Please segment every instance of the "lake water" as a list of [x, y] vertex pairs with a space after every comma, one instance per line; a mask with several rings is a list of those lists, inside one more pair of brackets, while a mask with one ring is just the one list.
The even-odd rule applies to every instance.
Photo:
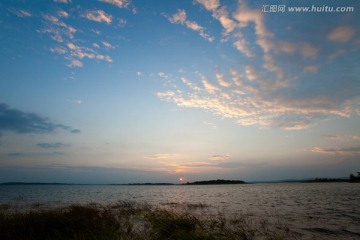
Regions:
[[207, 205], [205, 209], [209, 214], [223, 211], [224, 215], [241, 214], [262, 218], [267, 217], [275, 217], [289, 224], [290, 228], [304, 234], [304, 239], [352, 239], [360, 239], [360, 184], [344, 183], [279, 183], [273, 184], [218, 185], [200, 186], [182, 186], [178, 185], [170, 186], [145, 186], [71, 185], [36, 185], [0, 186], [0, 204], [9, 204], [13, 206], [23, 207], [33, 203], [41, 203], [51, 207], [62, 206], [74, 203], [84, 204], [92, 202], [107, 204], [115, 202], [119, 200], [145, 202], [151, 205], [168, 206], [181, 206], [181, 204], [197, 204], [201, 203]]

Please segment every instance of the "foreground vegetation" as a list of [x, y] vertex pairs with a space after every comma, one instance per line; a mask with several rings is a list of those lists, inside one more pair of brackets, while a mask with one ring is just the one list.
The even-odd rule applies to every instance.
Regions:
[[148, 240], [166, 239], [193, 240], [202, 239], [207, 240], [268, 239], [296, 239], [296, 235], [284, 224], [263, 219], [252, 219], [245, 216], [226, 218], [221, 214], [207, 215], [196, 214], [197, 210], [205, 211], [206, 205], [202, 204], [188, 204], [180, 211], [176, 210], [177, 203], [162, 207], [152, 207], [145, 204], [126, 202], [121, 201], [107, 206], [97, 204], [79, 205], [72, 205], [64, 208], [46, 209], [40, 204], [33, 204], [30, 209], [13, 209], [8, 205], [0, 205], [0, 239], [5, 240], [65, 239], [88, 240], [100, 240], [125, 239]]

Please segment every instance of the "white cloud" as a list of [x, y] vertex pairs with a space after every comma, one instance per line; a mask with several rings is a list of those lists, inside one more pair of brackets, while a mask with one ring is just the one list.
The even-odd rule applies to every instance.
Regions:
[[332, 61], [337, 58], [341, 56], [344, 56], [346, 53], [346, 51], [342, 49], [338, 49], [336, 50], [332, 53], [329, 55], [328, 60], [331, 61]]
[[179, 79], [191, 89], [195, 91], [199, 91], [200, 89], [199, 87], [188, 79], [184, 77], [182, 77]]
[[54, 2], [63, 3], [69, 3], [72, 1], [70, 0], [54, 0]]
[[126, 26], [127, 22], [125, 19], [121, 18], [120, 18], [118, 22], [118, 26], [121, 27], [122, 27]]
[[336, 42], [344, 43], [350, 40], [354, 35], [356, 31], [355, 30], [355, 29], [349, 26], [341, 26], [343, 27], [338, 27], [332, 30], [327, 36], [328, 40]]
[[114, 47], [108, 42], [104, 41], [102, 41], [102, 43], [105, 47], [109, 49]]
[[225, 79], [224, 74], [223, 74], [220, 72], [216, 72], [216, 76], [215, 74], [217, 80], [220, 85], [220, 86], [224, 87], [228, 87], [232, 85], [227, 81]]
[[338, 155], [358, 156], [360, 155], [360, 147], [342, 148], [338, 148], [334, 149], [332, 148], [328, 149], [319, 147], [314, 147], [312, 150], [312, 152], [325, 154]]
[[214, 155], [210, 157], [209, 160], [220, 161], [225, 161], [229, 159], [231, 157], [228, 155]]
[[317, 65], [308, 65], [310, 66], [305, 66], [303, 70], [305, 73], [315, 73], [319, 71], [319, 66]]
[[169, 17], [170, 16], [166, 16], [169, 21], [174, 24], [180, 24], [184, 25], [188, 28], [194, 31], [198, 32], [199, 35], [203, 38], [210, 42], [214, 41], [214, 37], [212, 37], [206, 33], [205, 32], [205, 28], [201, 26], [197, 23], [196, 22], [187, 20], [187, 16], [185, 10], [178, 9], [178, 12]]
[[[336, 87], [327, 89], [328, 92], [318, 93], [312, 96], [307, 92], [299, 93], [296, 86], [289, 85], [281, 91], [277, 88], [269, 88], [267, 83], [261, 75], [256, 70], [252, 65], [244, 66], [242, 70], [230, 69], [230, 79], [226, 79], [224, 75], [215, 74], [216, 82], [212, 82], [200, 73], [196, 73], [198, 78], [191, 81], [184, 77], [180, 77], [180, 81], [185, 84], [185, 89], [183, 84], [178, 85], [174, 79], [169, 79], [174, 82], [172, 91], [160, 92], [156, 94], [161, 100], [171, 102], [180, 107], [191, 108], [196, 108], [205, 110], [223, 118], [233, 119], [235, 123], [246, 126], [253, 125], [257, 125], [262, 128], [280, 128], [286, 130], [301, 130], [313, 125], [316, 120], [321, 119], [325, 119], [331, 116], [349, 117], [357, 109], [353, 107], [357, 102], [356, 98], [350, 96], [356, 93], [356, 88], [351, 80]], [[234, 84], [230, 88], [220, 81], [230, 82], [232, 80]], [[352, 86], [349, 91], [348, 86]], [[345, 95], [340, 95], [344, 91]]]
[[255, 56], [250, 50], [248, 46], [249, 46], [249, 44], [243, 36], [242, 34], [238, 33], [235, 35], [233, 35], [237, 38], [233, 44], [236, 49], [244, 54], [248, 57], [253, 57]]
[[203, 124], [210, 127], [214, 129], [218, 128], [217, 127], [214, 123], [206, 121], [203, 121]]
[[87, 18], [89, 20], [99, 22], [107, 22], [105, 23], [110, 24], [112, 21], [112, 15], [108, 14], [107, 14], [102, 10], [95, 10], [93, 11], [89, 11], [84, 14], [83, 17]]
[[43, 17], [46, 22], [46, 25], [44, 29], [37, 31], [43, 33], [48, 34], [50, 35], [52, 39], [60, 43], [64, 42], [64, 39], [73, 39], [74, 35], [77, 31], [74, 27], [70, 26], [67, 25], [67, 24], [56, 17], [51, 15], [44, 15]]
[[211, 94], [214, 94], [216, 90], [217, 92], [219, 89], [219, 88], [212, 84], [204, 75], [200, 74], [201, 80], [204, 86], [206, 91]]
[[70, 67], [83, 67], [83, 63], [81, 61], [76, 59], [72, 59], [68, 65]]
[[62, 11], [58, 11], [58, 16], [61, 17], [67, 18], [69, 15], [66, 11], [60, 10]]
[[198, 3], [203, 5], [208, 11], [212, 11], [216, 9], [220, 6], [220, 4], [219, 0], [196, 0]]
[[53, 48], [50, 48], [50, 51], [54, 53], [61, 54], [62, 54], [62, 55], [67, 53], [67, 51], [64, 47], [58, 46], [57, 46]]
[[160, 77], [166, 79], [168, 78], [168, 74], [167, 76], [164, 72], [159, 72], [158, 75]]
[[313, 45], [309, 43], [303, 43], [305, 42], [299, 43], [292, 43], [284, 41], [281, 41], [276, 48], [279, 51], [288, 54], [294, 54], [296, 53], [301, 55], [306, 58], [312, 58], [317, 56], [320, 50]]
[[174, 159], [178, 157], [178, 154], [172, 154], [164, 153], [160, 153], [158, 154], [157, 154], [146, 156], [143, 157], [147, 159], [160, 160], [167, 160]]
[[360, 140], [360, 136], [356, 135], [335, 135], [329, 134], [326, 134], [322, 135], [323, 138], [327, 140], [334, 141], [344, 142], [348, 142]]
[[83, 103], [83, 101], [79, 99], [74, 99], [76, 100], [71, 100], [72, 103], [77, 104], [79, 105]]
[[173, 14], [170, 18], [169, 16], [168, 19], [171, 23], [179, 23], [184, 24], [186, 20], [186, 14], [185, 10], [181, 10], [179, 9], [177, 13]]
[[258, 78], [257, 75], [256, 71], [254, 66], [248, 65], [246, 66], [245, 67], [245, 73], [248, 80], [253, 81], [257, 79]]
[[131, 2], [131, 0], [100, 0], [98, 1], [109, 3], [114, 5], [118, 7], [119, 8], [124, 8], [128, 7], [128, 6]]
[[13, 13], [19, 17], [23, 18], [27, 17], [31, 17], [32, 15], [29, 11], [25, 10], [16, 10], [12, 11], [15, 12]]

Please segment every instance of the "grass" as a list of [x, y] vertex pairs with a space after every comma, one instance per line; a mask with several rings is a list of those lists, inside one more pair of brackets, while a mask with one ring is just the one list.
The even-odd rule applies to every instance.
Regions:
[[207, 216], [192, 213], [195, 207], [205, 211], [205, 204], [191, 205], [187, 208], [191, 211], [180, 212], [138, 203], [121, 201], [105, 206], [94, 203], [86, 205], [72, 205], [64, 208], [42, 209], [42, 205], [38, 204], [25, 211], [11, 211], [10, 206], [3, 206], [0, 210], [0, 239], [5, 240], [41, 240], [61, 240], [65, 239], [84, 240], [125, 240], [129, 239], [144, 240], [161, 240], [165, 239], [172, 240], [237, 240], [266, 239], [270, 240], [291, 239], [296, 239], [295, 233], [291, 232], [287, 226], [279, 223], [271, 223], [263, 219], [252, 219], [241, 215], [231, 218], [227, 218], [220, 214], [213, 216]]

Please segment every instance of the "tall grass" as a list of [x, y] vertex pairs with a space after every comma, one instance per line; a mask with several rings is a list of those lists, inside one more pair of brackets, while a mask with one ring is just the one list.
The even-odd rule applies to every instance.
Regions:
[[[45, 240], [49, 239], [64, 240], [125, 240], [129, 239], [144, 240], [157, 240], [164, 239], [173, 240], [177, 239], [182, 240], [219, 240], [282, 239], [296, 239], [296, 235], [283, 225], [269, 223], [265, 220], [257, 221], [241, 216], [227, 218], [220, 214], [211, 217], [194, 214], [189, 211], [180, 212], [162, 208], [154, 207], [144, 204], [120, 201], [116, 203], [104, 206], [99, 204], [73, 205], [64, 208], [46, 209], [37, 208], [24, 211], [9, 211], [9, 207], [0, 208], [0, 240]], [[195, 205], [190, 205], [189, 209], [193, 210]], [[199, 207], [205, 207], [200, 203]]]

